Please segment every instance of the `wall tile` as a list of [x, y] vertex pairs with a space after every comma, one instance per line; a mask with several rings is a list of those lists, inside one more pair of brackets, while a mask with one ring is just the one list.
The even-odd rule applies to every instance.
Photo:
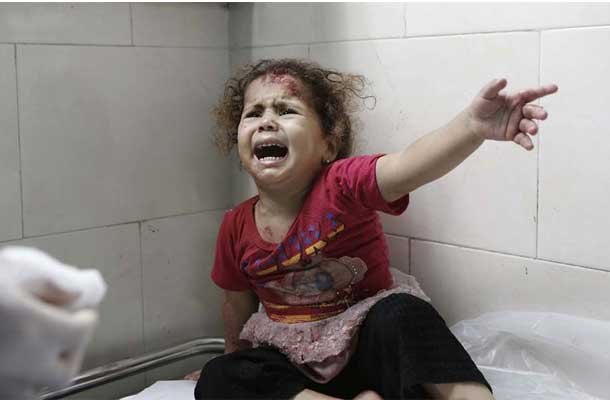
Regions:
[[0, 42], [35, 43], [90, 44], [131, 45], [131, 32], [129, 4], [125, 3], [103, 4], [53, 3], [41, 4], [6, 4], [0, 4]]
[[405, 10], [404, 3], [315, 3], [314, 8], [314, 17], [313, 42], [350, 40], [401, 37], [405, 35]]
[[[538, 41], [535, 32], [492, 35], [473, 35], [466, 37], [432, 38], [391, 40], [312, 45], [310, 51], [311, 59], [343, 71], [362, 73], [372, 81], [372, 90], [377, 99], [377, 105], [373, 111], [364, 109], [359, 115], [362, 120], [362, 132], [356, 139], [358, 153], [394, 152], [406, 147], [418, 138], [442, 125], [467, 106], [482, 86], [495, 77], [507, 77], [510, 89], [515, 90], [538, 83]], [[383, 217], [386, 233], [496, 250], [519, 255], [534, 255], [536, 236], [536, 152], [527, 152], [513, 143], [488, 142], [458, 167], [440, 180], [420, 188], [411, 194], [411, 204], [402, 217]]]
[[431, 299], [433, 304], [449, 325], [464, 319], [474, 318], [485, 312], [513, 310], [563, 313], [571, 315], [604, 320], [610, 320], [610, 300], [607, 295], [610, 282], [610, 273], [529, 259], [412, 240], [411, 271]]
[[410, 272], [410, 267], [409, 263], [410, 259], [410, 251], [409, 238], [387, 235], [386, 236], [388, 247], [391, 267], [397, 268], [403, 272], [409, 274]]
[[314, 4], [310, 3], [231, 3], [229, 7], [230, 13], [230, 41], [231, 47], [250, 47], [289, 44], [307, 43], [311, 42], [313, 35], [313, 27]]
[[226, 50], [201, 49], [129, 48], [54, 46], [18, 46], [22, 159], [24, 202], [24, 233], [30, 235], [118, 223], [225, 207], [229, 202], [231, 189], [227, 174], [220, 172], [227, 170], [228, 162], [221, 157], [212, 144], [210, 137], [212, 122], [208, 111], [219, 96], [228, 70], [228, 54]]
[[309, 51], [307, 45], [294, 45], [292, 46], [276, 46], [257, 48], [236, 49], [231, 51], [230, 55], [231, 69], [234, 70], [241, 65], [263, 59], [276, 58], [290, 58], [307, 59]]
[[222, 336], [223, 332], [220, 310], [221, 292], [211, 280], [210, 273], [214, 258], [216, 238], [224, 211], [216, 211], [147, 221], [142, 223], [142, 240], [144, 296], [144, 321], [147, 351], [154, 351], [202, 336]]
[[228, 23], [229, 13], [227, 8], [219, 3], [210, 4], [196, 3], [177, 3], [173, 4], [163, 3], [132, 3], [133, 39], [135, 45], [187, 46], [205, 46], [228, 47]]
[[[177, 217], [146, 221], [142, 223], [142, 242], [144, 266], [144, 303], [146, 346], [148, 352], [155, 351], [185, 342], [191, 339], [202, 337], [223, 337], [224, 333], [220, 311], [221, 305], [221, 290], [209, 279], [214, 258], [216, 239], [224, 211], [216, 211]], [[180, 379], [189, 373], [202, 368], [212, 355], [201, 355], [155, 369], [147, 373], [147, 381], [149, 385], [159, 380]]]
[[21, 198], [18, 132], [17, 99], [14, 46], [10, 45], [0, 45], [0, 194], [0, 237], [0, 241], [20, 238], [22, 234], [21, 217]]
[[542, 59], [541, 76], [543, 82], [556, 82], [561, 89], [557, 95], [543, 100], [542, 104], [549, 110], [549, 119], [544, 129], [550, 133], [541, 137], [540, 150], [539, 258], [610, 270], [610, 248], [608, 199], [610, 194], [609, 146], [608, 127], [610, 123], [610, 94], [607, 89], [610, 85], [608, 73], [610, 69], [610, 27], [543, 32], [542, 37]]
[[10, 244], [37, 247], [65, 263], [82, 268], [94, 268], [99, 270], [108, 285], [108, 291], [99, 309], [99, 320], [97, 328], [84, 360], [83, 369], [89, 369], [121, 359], [141, 354], [144, 350], [143, 345], [141, 287], [141, 272], [139, 235], [137, 223], [119, 226], [102, 228], [17, 241], [4, 244]]
[[610, 3], [559, 3], [555, 2], [541, 3], [524, 2], [520, 3], [477, 3], [406, 3], [407, 36], [435, 35], [478, 32], [494, 32], [512, 30], [535, 30], [565, 27], [610, 24]]

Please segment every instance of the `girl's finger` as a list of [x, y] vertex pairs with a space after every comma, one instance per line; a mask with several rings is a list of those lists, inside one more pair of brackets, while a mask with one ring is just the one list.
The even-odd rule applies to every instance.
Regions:
[[532, 119], [543, 120], [547, 118], [548, 117], [548, 113], [544, 110], [544, 108], [540, 106], [532, 104], [525, 104], [522, 109], [522, 113], [525, 118]]
[[538, 127], [536, 123], [531, 120], [527, 119], [522, 119], [519, 124], [519, 129], [520, 131], [531, 135], [535, 135], [538, 131]]
[[541, 86], [537, 88], [526, 89], [520, 92], [519, 93], [523, 102], [528, 103], [532, 101], [550, 94], [554, 93], [558, 91], [558, 86], [553, 84], [551, 85]]
[[520, 145], [524, 148], [529, 151], [533, 149], [533, 144], [531, 138], [526, 134], [522, 132], [519, 132], [513, 139], [514, 142]]
[[482, 88], [479, 93], [479, 96], [487, 100], [491, 100], [495, 98], [502, 89], [506, 87], [507, 83], [507, 80], [503, 78], [499, 79], [495, 79], [491, 81]]

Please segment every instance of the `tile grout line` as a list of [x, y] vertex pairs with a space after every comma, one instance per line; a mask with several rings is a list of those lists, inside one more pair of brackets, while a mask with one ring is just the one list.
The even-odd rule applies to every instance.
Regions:
[[312, 45], [337, 44], [346, 43], [379, 41], [390, 40], [407, 40], [414, 39], [437, 38], [462, 37], [477, 35], [493, 35], [513, 33], [528, 33], [535, 32], [535, 29], [525, 29], [523, 30], [501, 31], [479, 32], [456, 33], [452, 34], [425, 35], [417, 36], [391, 36], [368, 38], [344, 39], [307, 42], [283, 43], [278, 43], [247, 46], [238, 46], [232, 47], [232, 50], [242, 50], [263, 48], [282, 47], [305, 45], [309, 44]]
[[412, 260], [412, 240], [409, 236], [408, 241], [408, 249], [409, 253], [408, 262], [408, 267], [409, 275], [412, 275], [412, 264], [411, 266]]
[[[536, 216], [535, 223], [536, 230], [535, 241], [535, 257], [538, 258], [539, 254], [539, 225], [540, 193], [540, 162], [541, 144], [542, 140], [540, 135], [538, 135], [537, 158], [536, 200]], [[542, 85], [541, 84], [541, 77], [542, 43], [542, 32], [538, 32], [538, 86]]]
[[110, 44], [88, 43], [56, 43], [34, 42], [0, 42], [0, 45], [12, 45], [35, 46], [54, 46], [87, 47], [99, 47], [104, 48], [108, 47], [117, 48], [128, 48], [132, 47], [145, 48], [177, 49], [192, 49], [215, 50], [227, 50], [227, 46], [179, 46], [157, 45], [150, 45], [142, 44], [138, 45], [128, 44]]
[[23, 188], [22, 165], [22, 154], [20, 132], [20, 117], [19, 94], [18, 65], [17, 56], [17, 44], [14, 44], [14, 55], [15, 77], [16, 99], [17, 123], [18, 154], [19, 174], [20, 193], [21, 213], [21, 239], [24, 239], [25, 235], [24, 216], [24, 203]]
[[131, 46], [134, 46], [134, 42], [133, 23], [133, 17], [132, 4], [130, 1], [129, 6], [129, 10], [130, 26], [130, 30]]
[[532, 260], [539, 260], [539, 259], [512, 253], [504, 252], [497, 250], [493, 250], [480, 247], [475, 247], [462, 244], [458, 244], [454, 243], [444, 242], [437, 240], [423, 238], [412, 236], [403, 236], [398, 234], [388, 233], [384, 233], [390, 237], [414, 240], [418, 241], [425, 242], [442, 245], [468, 250], [480, 251], [498, 255], [525, 258]]
[[463, 250], [475, 251], [495, 255], [518, 258], [531, 261], [537, 261], [553, 263], [561, 266], [584, 269], [586, 270], [606, 273], [610, 274], [610, 270], [603, 269], [599, 267], [586, 266], [575, 264], [571, 264], [567, 262], [537, 257], [533, 258], [528, 256], [519, 255], [481, 248], [471, 247], [465, 245], [461, 245], [420, 238], [403, 236], [386, 233], [387, 236], [412, 240], [451, 247]]
[[[139, 251], [140, 277], [140, 291], [141, 313], [141, 324], [142, 350], [145, 354], [147, 350], [146, 340], [145, 325], [144, 285], [144, 269], [143, 264], [142, 237], [142, 222], [138, 222]], [[145, 380], [148, 385], [148, 375], [145, 375]]]
[[405, 15], [405, 24], [404, 26], [405, 32], [404, 36], [393, 36], [370, 38], [349, 39], [308, 42], [280, 43], [246, 46], [230, 46], [230, 50], [241, 50], [265, 48], [314, 45], [335, 44], [361, 42], [379, 41], [388, 40], [439, 38], [464, 37], [475, 35], [494, 35], [505, 34], [542, 32], [562, 30], [587, 29], [594, 28], [610, 28], [610, 25], [605, 24], [599, 25], [590, 25], [556, 28], [528, 28], [511, 30], [489, 31], [464, 32], [458, 33], [449, 33], [422, 35], [415, 35], [409, 36], [406, 32], [406, 12]]
[[462, 37], [474, 35], [491, 35], [517, 33], [548, 32], [549, 31], [568, 30], [598, 28], [610, 28], [610, 25], [591, 25], [589, 26], [581, 26], [558, 28], [545, 28], [541, 29], [531, 28], [517, 30], [495, 31], [485, 31], [454, 33], [431, 35], [395, 36], [380, 37], [322, 41], [310, 42], [280, 43], [246, 46], [178, 46], [156, 45], [149, 45], [143, 44], [139, 45], [114, 43], [107, 44], [97, 43], [71, 43], [49, 42], [4, 42], [0, 41], [0, 44], [15, 45], [62, 46], [87, 47], [132, 47], [155, 48], [181, 48], [227, 50], [231, 51], [264, 48], [315, 45], [333, 44], [376, 41], [389, 40], [414, 39]]
[[407, 36], [407, 2], [403, 2], [403, 38], [406, 38]]
[[[231, 207], [220, 207], [222, 208], [209, 209], [192, 212], [149, 218], [138, 220], [127, 221], [113, 224], [93, 226], [77, 229], [65, 231], [45, 233], [38, 235], [26, 236], [22, 235], [22, 240], [29, 239], [35, 239], [53, 236], [57, 235], [74, 233], [87, 231], [97, 229], [109, 228], [138, 223], [178, 217], [189, 216], [210, 212], [226, 211]], [[21, 239], [11, 239], [4, 241], [0, 240], [0, 244], [11, 242]]]

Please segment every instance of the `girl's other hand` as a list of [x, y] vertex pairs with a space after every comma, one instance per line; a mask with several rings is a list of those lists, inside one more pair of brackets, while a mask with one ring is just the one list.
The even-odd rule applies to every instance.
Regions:
[[558, 91], [558, 86], [554, 84], [526, 89], [513, 94], [499, 93], [507, 84], [507, 79], [494, 79], [480, 90], [468, 109], [469, 119], [469, 129], [477, 135], [485, 139], [505, 141], [513, 141], [528, 150], [532, 150], [534, 146], [530, 137], [538, 133], [538, 126], [534, 120], [543, 120], [547, 118], [548, 114], [543, 107], [529, 103], [535, 100], [554, 93]]
[[200, 376], [201, 371], [199, 370], [197, 370], [187, 375], [182, 379], [187, 380], [189, 380], [198, 381]]

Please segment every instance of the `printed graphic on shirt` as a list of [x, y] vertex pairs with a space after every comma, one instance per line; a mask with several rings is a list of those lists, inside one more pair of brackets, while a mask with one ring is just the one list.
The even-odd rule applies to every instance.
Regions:
[[261, 250], [260, 255], [251, 257], [242, 263], [242, 271], [251, 277], [259, 288], [269, 292], [275, 300], [271, 302], [267, 300], [262, 301], [269, 317], [274, 320], [288, 323], [307, 322], [327, 318], [345, 310], [353, 300], [352, 286], [363, 279], [368, 267], [361, 258], [350, 257], [332, 258], [324, 255], [324, 248], [346, 229], [345, 225], [328, 211], [319, 223], [308, 223], [306, 228], [288, 237], [270, 254]]
[[288, 305], [311, 305], [321, 303], [331, 303], [339, 300], [346, 295], [345, 291], [363, 278], [367, 268], [364, 262], [360, 258], [341, 257], [340, 259], [326, 258], [320, 253], [311, 258], [306, 262], [301, 263], [290, 269], [291, 272], [284, 274], [282, 278], [265, 283], [263, 287], [271, 290]]
[[329, 241], [335, 240], [336, 235], [345, 230], [345, 225], [338, 220], [333, 213], [327, 212], [324, 216], [323, 220], [318, 223], [310, 223], [305, 230], [300, 231], [285, 239], [271, 255], [265, 255], [255, 259], [253, 264], [251, 260], [244, 260], [241, 266], [243, 272], [255, 279], [264, 277], [294, 266], [300, 262], [310, 263], [309, 258], [319, 253], [325, 248]]

